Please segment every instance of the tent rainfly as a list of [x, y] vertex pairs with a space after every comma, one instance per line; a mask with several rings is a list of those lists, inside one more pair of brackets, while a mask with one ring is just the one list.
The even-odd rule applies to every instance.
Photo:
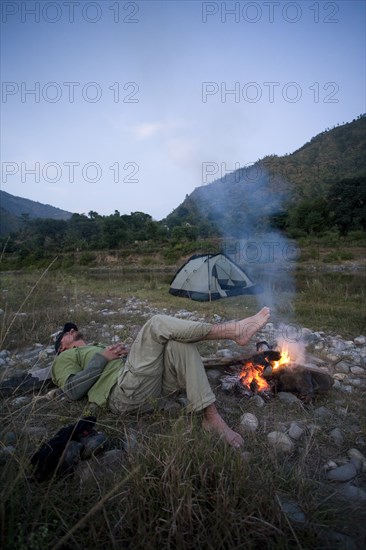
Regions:
[[176, 273], [169, 290], [172, 295], [187, 297], [199, 301], [207, 301], [244, 294], [253, 294], [260, 291], [259, 285], [255, 284], [245, 272], [228, 257], [221, 253], [214, 255], [208, 254], [192, 256]]

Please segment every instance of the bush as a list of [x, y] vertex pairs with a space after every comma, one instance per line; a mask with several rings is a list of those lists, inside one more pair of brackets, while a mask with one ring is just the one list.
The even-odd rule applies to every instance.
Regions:
[[95, 263], [97, 258], [95, 254], [91, 252], [84, 252], [80, 255], [79, 260], [79, 264], [82, 265], [89, 265], [93, 263]]

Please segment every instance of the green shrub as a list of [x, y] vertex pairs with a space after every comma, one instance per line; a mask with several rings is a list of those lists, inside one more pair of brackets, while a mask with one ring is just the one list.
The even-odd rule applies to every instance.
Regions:
[[89, 265], [96, 262], [96, 256], [94, 253], [90, 252], [84, 252], [80, 255], [79, 260], [79, 264], [82, 265]]

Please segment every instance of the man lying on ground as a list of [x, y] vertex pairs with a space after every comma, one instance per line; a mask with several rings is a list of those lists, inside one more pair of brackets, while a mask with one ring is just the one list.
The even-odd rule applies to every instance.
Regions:
[[52, 367], [52, 381], [60, 387], [70, 399], [75, 400], [87, 396], [89, 401], [100, 406], [107, 405], [113, 413], [150, 412], [160, 399], [172, 397], [181, 390], [185, 391], [189, 402], [188, 412], [203, 412], [202, 426], [206, 430], [216, 432], [223, 440], [237, 449], [243, 445], [243, 438], [228, 426], [218, 412], [215, 403], [216, 399], [211, 388], [200, 356], [195, 343], [204, 340], [230, 339], [241, 345], [247, 344], [251, 337], [269, 321], [270, 309], [264, 306], [256, 315], [242, 320], [218, 324], [188, 321], [164, 315], [155, 315], [143, 326], [129, 352], [122, 342], [106, 347], [99, 345], [88, 345], [74, 323], [66, 323], [62, 332], [58, 336], [55, 344], [57, 356]]

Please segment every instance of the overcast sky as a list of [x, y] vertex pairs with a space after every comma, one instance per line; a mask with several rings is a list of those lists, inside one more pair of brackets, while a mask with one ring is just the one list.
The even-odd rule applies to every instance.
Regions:
[[268, 154], [282, 155], [296, 150], [318, 133], [339, 123], [348, 122], [365, 111], [365, 1], [251, 1], [235, 2], [167, 1], [30, 1], [2, 1], [1, 189], [12, 194], [55, 206], [72, 212], [110, 214], [117, 209], [122, 214], [141, 210], [159, 220], [168, 215], [194, 188], [207, 183], [240, 166], [248, 165]]

